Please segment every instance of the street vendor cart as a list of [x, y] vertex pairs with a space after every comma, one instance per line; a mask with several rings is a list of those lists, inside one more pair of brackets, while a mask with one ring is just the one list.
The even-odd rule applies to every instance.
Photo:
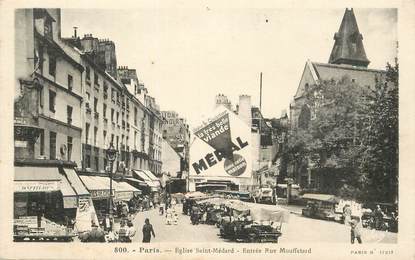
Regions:
[[282, 234], [282, 227], [283, 223], [287, 223], [289, 219], [289, 212], [281, 208], [270, 209], [266, 209], [240, 202], [241, 203], [233, 203], [230, 200], [226, 205], [230, 210], [231, 214], [227, 218], [225, 217], [220, 227], [221, 235], [222, 237], [227, 238], [233, 241], [241, 242], [260, 243], [265, 243], [269, 242], [274, 243], [278, 243], [278, 239]]
[[288, 223], [289, 219], [289, 212], [281, 208], [271, 210], [262, 208], [260, 209], [251, 209], [251, 214], [253, 221], [252, 225], [245, 227], [248, 228], [249, 242], [264, 243], [278, 243], [279, 236], [282, 236], [282, 229], [283, 223]]

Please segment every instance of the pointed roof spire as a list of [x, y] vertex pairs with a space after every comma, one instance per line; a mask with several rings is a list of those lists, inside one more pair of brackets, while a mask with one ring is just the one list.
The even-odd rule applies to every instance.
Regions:
[[356, 66], [367, 67], [370, 62], [367, 58], [366, 55], [363, 44], [363, 39], [362, 35], [359, 31], [356, 19], [353, 10], [353, 8], [349, 9], [346, 8], [339, 30], [334, 36], [335, 42], [329, 59], [329, 63], [334, 64], [346, 64]]

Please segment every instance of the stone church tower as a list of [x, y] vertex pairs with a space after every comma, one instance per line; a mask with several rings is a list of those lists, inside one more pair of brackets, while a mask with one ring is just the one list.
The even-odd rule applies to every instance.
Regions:
[[366, 55], [363, 44], [363, 37], [358, 28], [357, 22], [352, 7], [352, 9], [346, 9], [338, 32], [335, 33], [334, 38], [335, 42], [329, 59], [329, 64], [345, 64], [362, 67], [367, 67], [370, 62], [367, 58]]

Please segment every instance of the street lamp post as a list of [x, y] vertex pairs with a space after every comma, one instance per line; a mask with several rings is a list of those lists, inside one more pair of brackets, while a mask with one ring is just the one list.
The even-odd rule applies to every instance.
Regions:
[[113, 203], [112, 184], [112, 178], [113, 164], [116, 158], [117, 152], [117, 150], [115, 150], [112, 142], [111, 141], [110, 146], [106, 151], [106, 156], [108, 160], [110, 163], [109, 175], [110, 181], [110, 196], [108, 206], [108, 212], [111, 223], [110, 224], [110, 229], [112, 232], [113, 222]]

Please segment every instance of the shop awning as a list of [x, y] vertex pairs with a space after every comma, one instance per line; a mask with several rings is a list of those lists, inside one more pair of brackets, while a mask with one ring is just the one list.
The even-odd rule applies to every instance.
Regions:
[[139, 194], [141, 194], [141, 190], [140, 190], [125, 182], [115, 182], [117, 186], [116, 187], [116, 192], [119, 191], [128, 191], [135, 192]]
[[77, 195], [74, 190], [69, 183], [67, 179], [63, 176], [60, 182], [60, 190], [62, 194], [63, 198], [63, 204], [64, 208], [77, 208]]
[[151, 171], [146, 170], [142, 170], [149, 178], [150, 180], [154, 181], [159, 182], [159, 179], [155, 176], [154, 175]]
[[148, 183], [146, 182], [151, 182], [152, 180], [142, 171], [134, 170], [133, 172], [141, 179], [145, 182]]
[[[88, 176], [84, 175], [86, 176], [79, 176], [89, 191], [92, 199], [106, 199], [110, 197], [109, 184], [109, 178], [105, 177], [93, 176]], [[113, 194], [115, 190], [115, 185], [113, 188]]]
[[145, 172], [140, 170], [141, 171], [134, 170], [134, 172], [138, 178], [142, 179], [146, 184], [154, 190], [160, 187], [160, 183], [152, 180]]
[[[160, 183], [158, 180], [158, 178], [153, 175], [152, 174], [152, 173], [148, 171], [138, 170], [134, 170], [133, 172], [137, 175], [137, 177], [141, 179], [150, 187], [154, 190], [160, 187]], [[148, 175], [147, 171], [148, 172], [150, 173]]]
[[143, 181], [137, 180], [139, 179], [131, 178], [126, 178], [124, 179], [135, 183], [136, 183], [140, 185], [145, 185], [145, 182]]
[[67, 196], [72, 196], [76, 197], [76, 193], [75, 192], [67, 180], [63, 177], [60, 182], [60, 188], [61, 192], [64, 197]]
[[48, 192], [59, 191], [61, 188], [60, 182], [63, 176], [59, 174], [58, 168], [54, 167], [15, 167], [14, 182], [14, 192]]
[[90, 195], [90, 194], [80, 179], [78, 175], [75, 171], [74, 169], [64, 169], [64, 170], [69, 181], [71, 185], [74, 189], [78, 195]]
[[97, 181], [95, 176], [87, 176], [81, 175], [80, 178], [85, 185], [86, 187], [89, 191], [94, 190], [104, 190], [109, 189], [109, 186], [104, 185], [102, 182], [98, 181]]
[[115, 185], [115, 198], [113, 198], [117, 201], [121, 200], [128, 201], [133, 198], [134, 194], [141, 194], [141, 191], [125, 182], [115, 182], [114, 180], [113, 184]]

